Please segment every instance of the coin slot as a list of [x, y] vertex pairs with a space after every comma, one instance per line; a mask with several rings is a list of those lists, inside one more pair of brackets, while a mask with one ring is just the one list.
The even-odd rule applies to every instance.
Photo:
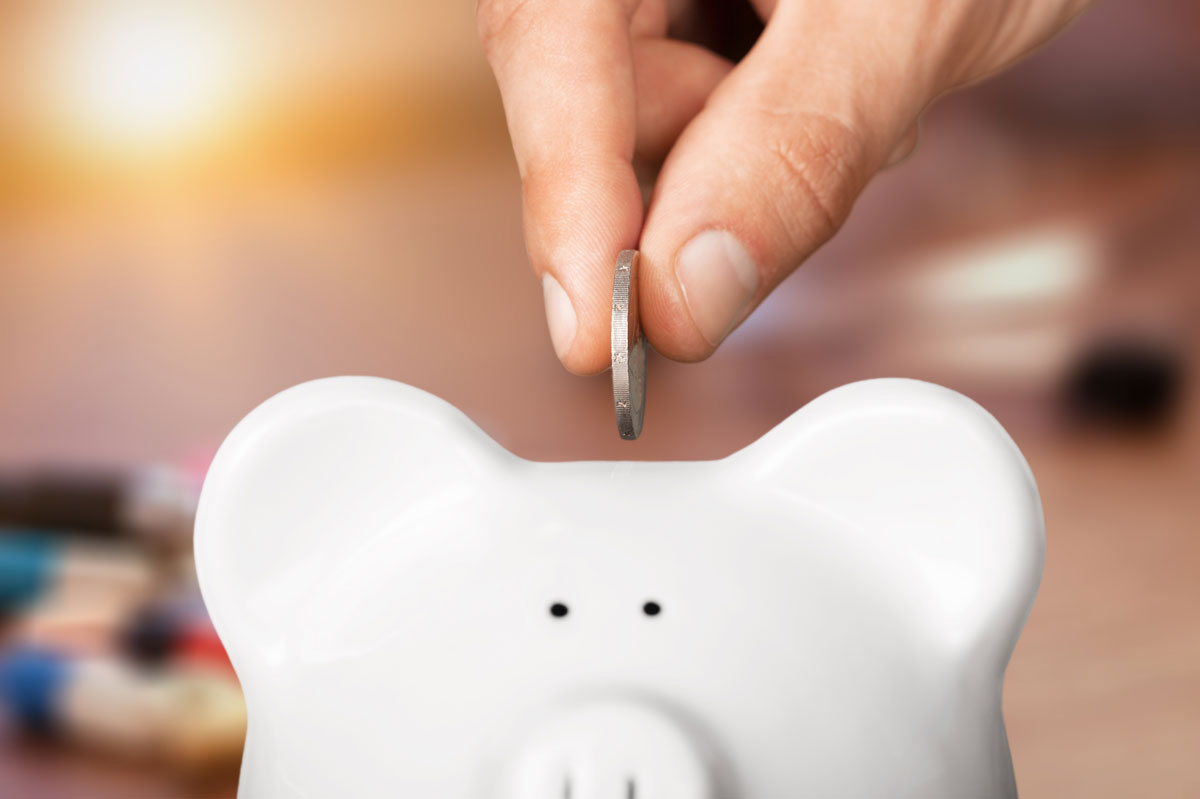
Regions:
[[561, 602], [555, 602], [550, 606], [549, 611], [552, 616], [556, 618], [562, 618], [567, 616], [569, 612], [569, 609], [567, 605]]
[[642, 607], [643, 613], [647, 616], [651, 617], [658, 616], [662, 611], [661, 605], [655, 601], [651, 600], [645, 602]]

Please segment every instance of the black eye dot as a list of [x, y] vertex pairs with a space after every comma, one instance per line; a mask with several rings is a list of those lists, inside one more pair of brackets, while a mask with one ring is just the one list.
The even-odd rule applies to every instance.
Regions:
[[569, 612], [569, 608], [564, 603], [556, 602], [550, 606], [550, 614], [556, 618], [561, 618], [567, 616]]
[[642, 608], [644, 614], [651, 617], [659, 615], [662, 610], [661, 606], [658, 602], [652, 601], [646, 601]]

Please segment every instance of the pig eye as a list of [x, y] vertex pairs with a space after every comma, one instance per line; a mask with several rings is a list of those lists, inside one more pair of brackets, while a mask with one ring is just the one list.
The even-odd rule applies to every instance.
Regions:
[[662, 606], [657, 602], [652, 600], [644, 603], [642, 609], [644, 614], [651, 617], [659, 615], [662, 611]]
[[566, 604], [559, 602], [555, 602], [550, 606], [549, 611], [552, 616], [556, 618], [562, 618], [568, 615], [569, 609]]

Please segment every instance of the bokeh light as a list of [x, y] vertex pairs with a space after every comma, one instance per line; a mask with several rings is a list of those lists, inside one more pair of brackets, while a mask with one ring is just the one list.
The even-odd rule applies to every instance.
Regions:
[[221, 4], [144, 2], [94, 6], [88, 13], [64, 19], [56, 32], [57, 45], [46, 50], [53, 60], [50, 106], [62, 123], [96, 146], [127, 151], [176, 147], [198, 138], [227, 119], [236, 102], [238, 68], [234, 26]]

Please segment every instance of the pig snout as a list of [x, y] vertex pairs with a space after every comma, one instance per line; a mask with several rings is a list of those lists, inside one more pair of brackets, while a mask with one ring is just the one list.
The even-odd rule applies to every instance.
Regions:
[[711, 799], [714, 794], [709, 765], [683, 726], [659, 709], [632, 701], [608, 701], [581, 705], [560, 711], [538, 726], [515, 754], [501, 792], [502, 799]]

